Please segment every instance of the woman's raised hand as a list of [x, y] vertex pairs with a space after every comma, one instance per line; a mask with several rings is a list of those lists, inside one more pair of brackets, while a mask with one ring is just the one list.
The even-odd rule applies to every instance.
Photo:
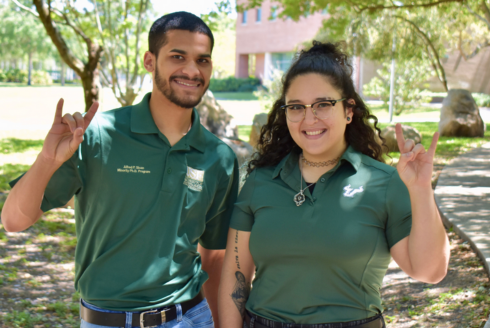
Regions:
[[397, 170], [402, 181], [404, 182], [408, 189], [422, 187], [431, 187], [431, 181], [433, 169], [433, 161], [439, 136], [438, 132], [434, 133], [430, 147], [426, 152], [422, 144], [417, 144], [411, 139], [405, 140], [401, 126], [398, 122], [396, 125], [396, 137], [400, 152], [400, 158], [397, 166]]
[[83, 140], [83, 135], [93, 118], [99, 106], [98, 102], [94, 102], [85, 116], [78, 112], [72, 114], [65, 114], [62, 118], [62, 112], [64, 100], [60, 99], [57, 105], [53, 124], [45, 139], [41, 155], [46, 160], [50, 161], [59, 166], [69, 159], [74, 153]]

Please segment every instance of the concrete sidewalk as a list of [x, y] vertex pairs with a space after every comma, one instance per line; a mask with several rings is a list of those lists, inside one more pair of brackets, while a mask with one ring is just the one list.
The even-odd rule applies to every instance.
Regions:
[[[444, 168], [439, 177], [435, 192], [436, 201], [446, 225], [453, 226], [455, 232], [464, 239], [468, 241], [481, 259], [489, 276], [490, 274], [490, 142], [479, 148], [474, 149], [460, 156]], [[490, 328], [490, 319], [483, 328]]]

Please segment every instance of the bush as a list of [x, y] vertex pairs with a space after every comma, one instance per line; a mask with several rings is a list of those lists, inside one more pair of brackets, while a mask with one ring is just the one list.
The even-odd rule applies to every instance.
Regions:
[[490, 107], [490, 95], [482, 93], [473, 93], [472, 95], [475, 100], [475, 101], [479, 107]]
[[5, 82], [12, 82], [27, 83], [28, 75], [27, 71], [16, 68], [14, 69], [11, 68], [6, 71], [5, 72]]
[[6, 82], [6, 76], [5, 72], [2, 72], [4, 71], [0, 69], [0, 82]]
[[49, 85], [53, 84], [53, 81], [49, 73], [45, 71], [37, 70], [36, 70], [32, 72], [32, 84], [35, 85]]
[[210, 83], [209, 89], [213, 92], [248, 92], [255, 91], [261, 85], [259, 79], [250, 77], [245, 79], [240, 79], [233, 77], [227, 77], [229, 78], [217, 79], [211, 78]]
[[[405, 110], [411, 108], [419, 107], [422, 102], [430, 102], [430, 98], [417, 87], [424, 82], [433, 74], [428, 64], [414, 61], [403, 63], [397, 62], [395, 68], [394, 112], [395, 115], [399, 115]], [[367, 84], [363, 86], [363, 93], [368, 96], [380, 97], [384, 104], [384, 106], [388, 111], [390, 94], [390, 72], [391, 68], [389, 63], [384, 63], [383, 68], [376, 71], [379, 77], [375, 77]]]
[[268, 112], [271, 110], [273, 105], [276, 100], [280, 98], [282, 91], [282, 77], [284, 73], [279, 70], [274, 70], [272, 73], [272, 79], [264, 82], [264, 87], [259, 88], [259, 90], [254, 92], [254, 95], [258, 97], [261, 106], [263, 111]]

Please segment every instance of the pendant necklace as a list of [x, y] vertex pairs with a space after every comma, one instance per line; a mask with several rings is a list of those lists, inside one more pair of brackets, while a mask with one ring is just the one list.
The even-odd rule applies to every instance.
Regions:
[[301, 206], [304, 202], [306, 198], [303, 192], [309, 187], [315, 183], [312, 183], [308, 185], [304, 188], [302, 188], [302, 179], [303, 181], [302, 173], [301, 168], [302, 170], [302, 166], [301, 162], [303, 161], [300, 161], [300, 168], [299, 166], [300, 172], [300, 189], [299, 193], [296, 194], [293, 199], [297, 206]]

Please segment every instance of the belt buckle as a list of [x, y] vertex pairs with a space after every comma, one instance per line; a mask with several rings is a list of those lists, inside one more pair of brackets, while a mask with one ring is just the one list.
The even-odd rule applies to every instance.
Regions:
[[[159, 311], [155, 310], [151, 310], [147, 311], [140, 313], [140, 328], [144, 328], [144, 315], [147, 314], [156, 313]], [[163, 313], [162, 318], [164, 318], [165, 314], [164, 315]]]

